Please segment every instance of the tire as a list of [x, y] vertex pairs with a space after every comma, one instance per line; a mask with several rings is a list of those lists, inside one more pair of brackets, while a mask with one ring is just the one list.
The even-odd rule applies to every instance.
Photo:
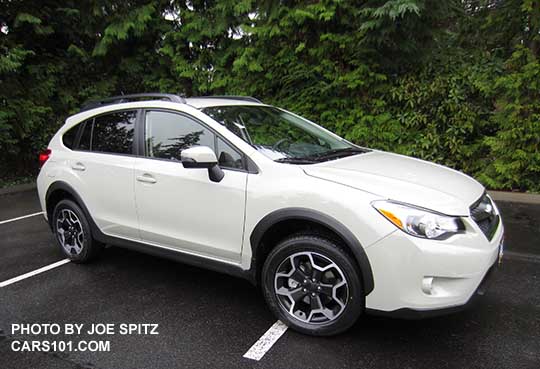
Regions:
[[[340, 333], [351, 327], [362, 313], [365, 305], [365, 298], [358, 268], [349, 253], [336, 242], [313, 234], [299, 234], [284, 239], [271, 251], [264, 263], [261, 282], [264, 296], [269, 307], [277, 318], [296, 331], [313, 336], [328, 336]], [[312, 267], [313, 262], [317, 268]]]
[[76, 263], [86, 263], [96, 258], [103, 248], [102, 244], [93, 239], [88, 221], [84, 213], [77, 203], [71, 200], [66, 199], [60, 201], [56, 206], [53, 212], [53, 217], [52, 221], [54, 234], [58, 245], [61, 251], [67, 258]]

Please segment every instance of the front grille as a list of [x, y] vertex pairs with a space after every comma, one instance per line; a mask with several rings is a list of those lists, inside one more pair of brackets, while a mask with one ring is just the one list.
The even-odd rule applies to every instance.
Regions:
[[494, 235], [500, 220], [498, 215], [496, 214], [494, 206], [490, 198], [485, 194], [470, 207], [470, 213], [471, 217], [477, 224], [486, 237], [490, 240], [492, 239]]

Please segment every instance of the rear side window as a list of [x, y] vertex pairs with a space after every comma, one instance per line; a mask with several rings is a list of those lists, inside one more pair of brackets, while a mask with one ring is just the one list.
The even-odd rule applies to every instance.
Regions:
[[136, 117], [136, 111], [121, 111], [99, 116], [91, 120], [87, 121], [83, 128], [78, 148], [81, 150], [88, 150], [98, 152], [121, 154], [132, 154], [133, 150], [134, 133], [134, 129]]
[[63, 134], [62, 139], [63, 145], [70, 149], [73, 149], [77, 135], [81, 124], [77, 124], [77, 125], [73, 127]]
[[214, 150], [214, 134], [199, 123], [183, 115], [159, 111], [148, 111], [146, 114], [145, 128], [146, 146], [146, 155], [150, 157], [181, 161], [181, 151], [194, 146], [207, 146]]

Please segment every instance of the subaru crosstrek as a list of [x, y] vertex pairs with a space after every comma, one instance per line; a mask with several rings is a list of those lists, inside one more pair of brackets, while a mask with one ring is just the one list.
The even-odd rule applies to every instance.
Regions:
[[70, 116], [40, 156], [42, 167], [37, 180], [41, 206], [62, 252], [74, 262], [86, 262], [96, 256], [105, 244], [121, 246], [243, 277], [260, 286], [270, 309], [282, 321], [300, 332], [315, 335], [331, 335], [348, 329], [363, 312], [405, 317], [428, 316], [450, 312], [465, 306], [483, 287], [483, 281], [502, 256], [503, 228], [498, 209], [481, 184], [458, 171], [417, 159], [358, 146], [295, 114], [248, 97], [221, 96], [189, 98], [168, 94], [138, 94], [109, 98], [88, 104], [80, 113]]

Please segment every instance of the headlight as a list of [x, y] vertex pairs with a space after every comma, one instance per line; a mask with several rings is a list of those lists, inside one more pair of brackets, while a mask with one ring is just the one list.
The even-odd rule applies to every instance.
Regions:
[[448, 216], [424, 209], [391, 201], [375, 201], [371, 204], [379, 213], [401, 230], [411, 235], [424, 238], [433, 239], [444, 239], [449, 237], [464, 230], [465, 226], [459, 217]]

